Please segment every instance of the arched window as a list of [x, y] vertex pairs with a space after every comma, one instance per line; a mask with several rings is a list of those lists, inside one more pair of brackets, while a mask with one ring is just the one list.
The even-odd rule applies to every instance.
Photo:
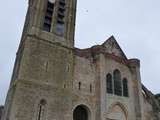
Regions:
[[48, 0], [46, 11], [44, 20], [43, 29], [46, 31], [50, 32], [51, 31], [52, 19], [53, 14], [54, 10], [54, 6], [55, 0]]
[[123, 81], [123, 96], [128, 97], [129, 96], [128, 91], [128, 82], [126, 78], [124, 78]]
[[56, 32], [57, 34], [63, 36], [64, 32], [64, 27], [65, 19], [64, 21], [65, 18], [66, 4], [65, 0], [59, 0], [59, 4], [57, 18]]
[[112, 94], [113, 92], [113, 88], [112, 79], [112, 75], [111, 74], [107, 74], [106, 79], [106, 84], [107, 90], [106, 88], [107, 93], [108, 93]]
[[44, 117], [45, 117], [44, 114], [45, 114], [46, 102], [44, 99], [42, 99], [39, 104], [38, 109], [37, 120], [45, 120]]
[[88, 111], [85, 107], [86, 106], [79, 105], [81, 106], [77, 106], [74, 111], [73, 114], [73, 120], [89, 120], [89, 116]]
[[121, 74], [119, 70], [115, 70], [113, 74], [114, 78], [114, 94], [120, 96], [122, 96], [122, 87], [121, 78]]

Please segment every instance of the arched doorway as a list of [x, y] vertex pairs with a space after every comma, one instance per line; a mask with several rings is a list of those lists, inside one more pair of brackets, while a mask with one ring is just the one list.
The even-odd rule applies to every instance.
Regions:
[[77, 106], [73, 112], [73, 120], [89, 120], [89, 115], [87, 107], [83, 106], [84, 105], [80, 105], [78, 106]]
[[116, 104], [111, 107], [107, 116], [107, 120], [129, 120], [127, 118], [127, 114], [125, 108], [120, 104]]

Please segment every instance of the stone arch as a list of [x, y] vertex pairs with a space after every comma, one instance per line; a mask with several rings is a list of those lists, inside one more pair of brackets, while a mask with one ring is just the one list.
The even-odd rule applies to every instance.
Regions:
[[126, 107], [122, 104], [118, 102], [113, 104], [112, 103], [111, 108], [110, 106], [107, 114], [107, 120], [128, 120], [128, 113]]
[[81, 104], [81, 105], [76, 106], [73, 111], [73, 120], [90, 120], [91, 117], [91, 113], [89, 108], [85, 105]]

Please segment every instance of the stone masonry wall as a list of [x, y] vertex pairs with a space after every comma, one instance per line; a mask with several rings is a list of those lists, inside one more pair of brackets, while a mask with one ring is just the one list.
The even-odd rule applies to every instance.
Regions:
[[1, 120], [2, 114], [4, 107], [2, 106], [0, 106], [0, 120]]

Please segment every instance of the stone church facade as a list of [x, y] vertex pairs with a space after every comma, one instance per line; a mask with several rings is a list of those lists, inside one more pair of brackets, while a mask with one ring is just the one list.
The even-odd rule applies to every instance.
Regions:
[[141, 83], [140, 70], [140, 61], [137, 59], [128, 59], [113, 36], [112, 36], [101, 45], [97, 45], [90, 48], [84, 49], [75, 48], [74, 45], [75, 21], [76, 15], [76, 8], [77, 0], [29, 0], [29, 5], [23, 32], [14, 67], [13, 73], [4, 108], [0, 106], [0, 119], [3, 120], [160, 120], [160, 95], [154, 95]]

